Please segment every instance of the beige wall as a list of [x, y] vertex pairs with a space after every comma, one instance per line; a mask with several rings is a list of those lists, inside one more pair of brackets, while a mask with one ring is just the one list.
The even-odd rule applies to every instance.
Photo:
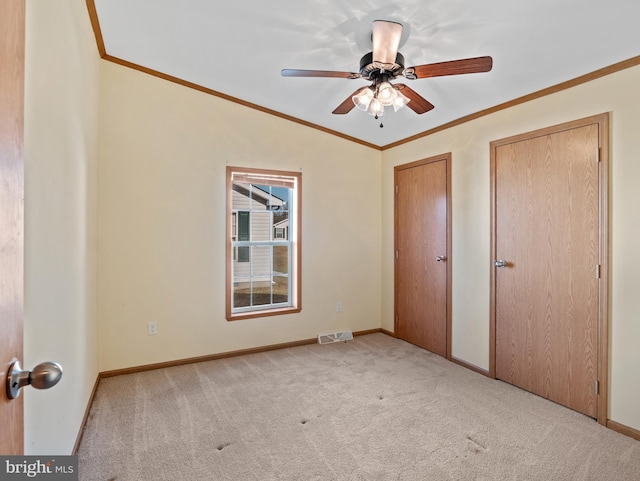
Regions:
[[30, 454], [69, 454], [73, 448], [90, 395], [98, 373], [97, 330], [96, 217], [98, 75], [99, 60], [84, 2], [76, 0], [27, 1], [25, 113], [25, 286], [24, 367], [30, 368], [45, 360], [57, 361], [63, 366], [64, 374], [60, 384], [47, 391], [25, 389], [25, 453]]
[[611, 112], [610, 229], [610, 390], [609, 418], [636, 429], [640, 429], [640, 321], [640, 296], [636, 293], [640, 282], [640, 190], [637, 185], [640, 178], [640, 96], [637, 89], [640, 84], [640, 67], [635, 67], [568, 90], [508, 109], [383, 152], [382, 225], [386, 227], [382, 235], [382, 270], [383, 288], [382, 327], [393, 330], [393, 166], [452, 151], [452, 233], [453, 291], [452, 296], [453, 356], [488, 370], [489, 322], [490, 169], [489, 141], [605, 112]]
[[[320, 333], [346, 329], [356, 331], [380, 327], [381, 185], [380, 155], [378, 151], [104, 61], [101, 65], [99, 164], [99, 262], [100, 370], [109, 370], [311, 338]], [[230, 322], [225, 321], [225, 175], [226, 165], [302, 171], [302, 313]], [[158, 336], [147, 336], [148, 321], [158, 322]], [[343, 303], [343, 312], [336, 313], [336, 301]]]

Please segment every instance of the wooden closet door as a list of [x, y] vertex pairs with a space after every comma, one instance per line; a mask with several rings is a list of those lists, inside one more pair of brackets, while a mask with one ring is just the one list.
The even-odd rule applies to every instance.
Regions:
[[395, 172], [396, 184], [396, 264], [395, 273], [396, 313], [395, 333], [398, 337], [442, 356], [447, 357], [448, 324], [447, 320], [448, 312], [448, 211], [447, 191], [448, 179], [448, 157], [441, 157], [397, 167]]
[[597, 124], [590, 124], [502, 144], [494, 148], [495, 202], [494, 226], [496, 265], [495, 272], [495, 373], [498, 378], [592, 417], [597, 415], [598, 318], [599, 312], [599, 136]]

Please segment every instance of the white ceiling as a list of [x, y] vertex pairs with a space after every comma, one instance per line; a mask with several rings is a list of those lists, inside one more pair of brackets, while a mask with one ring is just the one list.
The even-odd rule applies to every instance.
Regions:
[[[214, 90], [378, 146], [384, 146], [473, 113], [577, 77], [640, 54], [640, 0], [396, 0], [270, 0], [221, 1], [217, 0], [94, 0], [107, 54]], [[358, 72], [360, 57], [371, 50], [371, 24], [377, 19], [398, 21], [404, 25], [399, 51], [404, 55], [407, 66], [488, 55], [493, 57], [494, 65], [492, 72], [402, 81], [435, 105], [435, 109], [419, 116], [408, 108], [382, 117], [383, 129], [374, 118], [354, 108], [348, 115], [331, 115], [332, 110], [359, 87], [369, 84], [364, 79], [310, 78], [282, 78], [279, 71], [284, 68], [348, 71]]]

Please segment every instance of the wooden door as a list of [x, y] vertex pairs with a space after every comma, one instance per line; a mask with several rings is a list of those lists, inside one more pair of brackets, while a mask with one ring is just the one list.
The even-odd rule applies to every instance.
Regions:
[[9, 366], [13, 359], [22, 359], [23, 271], [23, 136], [24, 88], [24, 46], [25, 0], [1, 0], [0, 5], [0, 357], [0, 455], [22, 454], [24, 449], [23, 426], [23, 397], [9, 401], [6, 394], [6, 377]]
[[450, 210], [449, 179], [450, 175], [450, 154], [396, 167], [395, 236], [396, 253], [395, 274], [395, 333], [400, 338], [445, 357], [449, 355], [450, 324], [449, 320], [450, 278], [449, 218]]
[[600, 221], [600, 126], [596, 121], [570, 123], [549, 130], [492, 143], [492, 164], [494, 207], [493, 226], [494, 269], [495, 377], [593, 417], [598, 415], [598, 354], [601, 250]]

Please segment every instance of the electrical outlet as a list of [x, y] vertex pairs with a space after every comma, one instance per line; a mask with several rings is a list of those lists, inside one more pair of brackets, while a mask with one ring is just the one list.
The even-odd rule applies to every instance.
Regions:
[[342, 312], [342, 302], [338, 301], [337, 303], [336, 301], [336, 312]]
[[148, 335], [157, 335], [158, 331], [157, 330], [157, 323], [155, 322], [148, 322]]

